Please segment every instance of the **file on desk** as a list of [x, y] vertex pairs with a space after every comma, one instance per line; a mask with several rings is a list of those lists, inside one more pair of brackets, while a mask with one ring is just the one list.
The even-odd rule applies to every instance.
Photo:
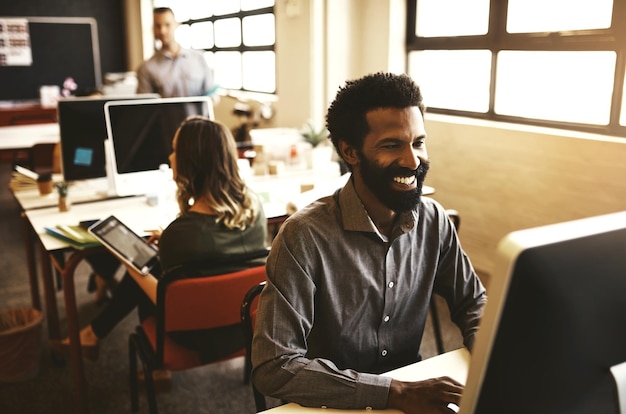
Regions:
[[58, 225], [54, 227], [45, 227], [45, 232], [64, 241], [78, 249], [83, 249], [102, 245], [99, 241], [85, 229], [79, 225]]

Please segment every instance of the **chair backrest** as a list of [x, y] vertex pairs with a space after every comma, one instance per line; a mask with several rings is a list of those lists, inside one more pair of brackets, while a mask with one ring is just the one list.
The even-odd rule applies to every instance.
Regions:
[[[251, 372], [252, 368], [251, 357], [252, 342], [257, 312], [258, 302], [258, 298], [266, 283], [264, 281], [250, 288], [244, 298], [241, 307], [241, 321], [244, 332], [244, 336], [246, 345], [245, 366], [245, 378], [246, 382], [250, 381]], [[253, 383], [251, 384], [257, 413], [267, 409], [267, 404], [264, 397], [256, 388]]]
[[457, 210], [451, 209], [446, 209], [446, 212], [450, 220], [453, 224], [457, 231], [458, 232], [460, 228], [460, 216]]
[[252, 286], [264, 281], [266, 277], [264, 265], [221, 275], [187, 278], [167, 282], [161, 298], [157, 297], [157, 311], [162, 313], [160, 320], [164, 322], [163, 328], [164, 332], [207, 329], [239, 324], [241, 320], [240, 312], [241, 300]]
[[60, 172], [60, 159], [54, 159], [60, 155], [57, 151], [58, 144], [52, 143], [38, 143], [33, 145], [30, 151], [30, 165], [32, 170], [38, 173], [45, 173], [47, 172], [56, 173]]
[[246, 340], [247, 354], [247, 358], [250, 359], [252, 340], [256, 319], [258, 304], [258, 297], [265, 286], [267, 282], [263, 281], [256, 285], [251, 287], [244, 297], [241, 307], [241, 323], [243, 324], [244, 334]]

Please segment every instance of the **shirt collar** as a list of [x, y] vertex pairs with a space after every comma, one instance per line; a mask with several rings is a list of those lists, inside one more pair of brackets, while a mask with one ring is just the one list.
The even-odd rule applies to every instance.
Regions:
[[179, 57], [185, 57], [188, 55], [189, 51], [188, 49], [181, 47], [180, 50], [179, 54], [175, 57], [171, 54], [168, 52], [166, 52], [162, 49], [160, 49], [156, 52], [164, 59], [168, 59], [172, 60]]
[[[374, 224], [362, 203], [354, 187], [352, 178], [350, 178], [344, 187], [340, 190], [338, 199], [344, 230], [368, 232], [376, 233], [384, 242], [388, 241], [386, 237], [380, 233]], [[415, 209], [411, 211], [402, 213], [397, 217], [393, 232], [393, 238], [412, 230], [417, 222], [418, 218], [418, 213]]]

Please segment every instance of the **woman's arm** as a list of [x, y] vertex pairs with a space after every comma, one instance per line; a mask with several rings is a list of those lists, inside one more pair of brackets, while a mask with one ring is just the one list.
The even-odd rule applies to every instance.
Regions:
[[158, 280], [155, 276], [150, 273], [144, 275], [140, 273], [132, 266], [126, 261], [122, 261], [127, 270], [130, 275], [155, 305], [157, 301], [157, 288]]

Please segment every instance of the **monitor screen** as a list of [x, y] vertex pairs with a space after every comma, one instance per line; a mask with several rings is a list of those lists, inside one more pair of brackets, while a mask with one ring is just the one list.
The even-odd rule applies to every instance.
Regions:
[[60, 132], [62, 170], [65, 181], [72, 181], [106, 177], [104, 141], [107, 137], [104, 109], [105, 103], [114, 100], [121, 100], [159, 98], [159, 94], [142, 94], [144, 95], [97, 97], [67, 98], [59, 100], [57, 109]]
[[77, 85], [76, 93], [84, 95], [101, 88], [101, 67], [97, 24], [95, 19], [78, 17], [3, 17], [7, 23], [12, 19], [27, 19], [32, 63], [25, 65], [0, 65], [0, 100], [30, 100], [39, 99], [39, 88], [43, 85], [57, 85], [62, 88], [65, 79], [69, 77], [73, 78]]
[[499, 245], [496, 274], [488, 291], [489, 299], [473, 351], [468, 377], [459, 412], [463, 414], [478, 413], [618, 413], [617, 389], [610, 368], [626, 361], [626, 212], [622, 212], [510, 233]]
[[105, 104], [105, 112], [107, 132], [110, 143], [107, 162], [111, 170], [116, 194], [122, 196], [126, 195], [145, 194], [148, 189], [147, 183], [150, 183], [161, 164], [169, 164], [168, 157], [172, 150], [172, 139], [178, 127], [185, 118], [192, 115], [201, 115], [214, 119], [212, 101], [207, 97], [187, 97], [185, 98], [165, 98], [146, 100], [109, 102]]

